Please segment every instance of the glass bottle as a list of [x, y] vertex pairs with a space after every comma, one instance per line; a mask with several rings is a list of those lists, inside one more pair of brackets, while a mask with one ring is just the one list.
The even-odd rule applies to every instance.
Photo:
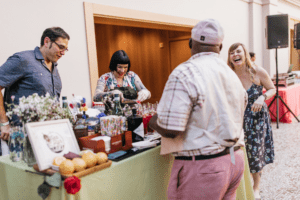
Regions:
[[123, 109], [125, 117], [128, 117], [132, 115], [132, 110], [128, 104], [125, 104], [124, 108]]
[[27, 131], [26, 133], [25, 123], [23, 123], [22, 129], [23, 127], [24, 137], [25, 137], [23, 147], [24, 145], [23, 154], [23, 159], [25, 163], [27, 163], [28, 166], [31, 167], [35, 164], [36, 164], [36, 161], [34, 153], [29, 139], [28, 136]]
[[127, 118], [128, 124], [128, 130], [131, 131], [132, 131], [132, 141], [135, 142], [143, 141], [144, 139], [144, 129], [143, 120], [142, 116], [136, 114], [136, 108], [133, 108], [132, 111], [133, 115], [132, 115]]
[[68, 97], [64, 96], [62, 98], [62, 108], [68, 108], [68, 105], [67, 98]]
[[19, 161], [23, 159], [23, 154], [24, 136], [24, 131], [23, 133], [22, 128], [19, 124], [18, 126], [12, 126], [10, 130], [9, 146], [10, 154], [10, 159], [14, 162], [15, 162]]
[[[69, 106], [69, 104], [67, 100], [67, 98], [68, 97], [64, 96], [62, 98], [62, 107], [65, 111], [66, 110], [68, 116], [67, 117], [66, 115], [67, 119], [68, 117], [71, 123], [72, 124], [74, 125], [75, 124], [77, 111], [75, 111], [75, 113], [73, 108], [73, 113], [71, 110]], [[75, 105], [73, 104], [72, 104], [73, 106]]]
[[120, 103], [120, 98], [119, 94], [114, 94], [114, 105], [112, 114], [115, 115], [122, 116], [124, 115], [123, 110]]

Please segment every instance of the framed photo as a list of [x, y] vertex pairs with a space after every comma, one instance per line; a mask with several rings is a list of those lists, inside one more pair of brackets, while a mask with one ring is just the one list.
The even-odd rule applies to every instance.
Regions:
[[54, 158], [58, 156], [62, 156], [70, 152], [74, 153], [79, 154], [80, 150], [75, 136], [70, 122], [68, 119], [63, 119], [61, 120], [57, 120], [41, 122], [35, 122], [27, 123], [25, 127], [38, 165], [40, 171], [50, 168], [53, 162]]

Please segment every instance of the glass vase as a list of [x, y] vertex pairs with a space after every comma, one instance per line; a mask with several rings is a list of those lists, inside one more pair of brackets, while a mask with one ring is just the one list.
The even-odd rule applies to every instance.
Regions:
[[21, 126], [11, 126], [10, 133], [10, 135], [8, 143], [10, 154], [10, 158], [13, 162], [17, 162], [23, 159], [23, 154], [24, 138], [24, 134], [23, 130]]
[[26, 131], [25, 127], [23, 124], [23, 129], [25, 137], [24, 144], [23, 155], [23, 159], [25, 163], [27, 163], [28, 166], [31, 167], [35, 164], [36, 164], [36, 161], [35, 157], [31, 144], [29, 140], [28, 135]]

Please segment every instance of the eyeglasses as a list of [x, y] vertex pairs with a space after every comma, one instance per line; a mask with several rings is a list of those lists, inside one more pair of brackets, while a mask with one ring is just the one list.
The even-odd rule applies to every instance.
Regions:
[[68, 50], [69, 49], [64, 47], [66, 46], [62, 45], [61, 45], [57, 43], [54, 41], [53, 42], [59, 47], [60, 51], [64, 51], [67, 52]]

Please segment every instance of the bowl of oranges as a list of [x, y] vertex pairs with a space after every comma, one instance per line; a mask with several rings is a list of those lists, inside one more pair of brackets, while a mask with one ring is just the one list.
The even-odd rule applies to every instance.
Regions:
[[90, 151], [86, 151], [82, 153], [81, 154], [81, 158], [77, 157], [72, 159], [68, 159], [64, 157], [60, 156], [54, 158], [52, 166], [51, 166], [53, 170], [59, 171], [61, 175], [66, 176], [70, 176], [75, 175], [79, 173], [85, 172], [90, 173], [87, 171], [97, 171], [97, 169], [90, 170], [90, 169], [98, 167], [100, 169], [98, 170], [103, 169], [99, 166], [106, 163], [109, 165], [106, 167], [110, 166], [111, 162], [111, 160], [109, 164], [107, 154], [103, 152], [95, 153], [94, 153]]

